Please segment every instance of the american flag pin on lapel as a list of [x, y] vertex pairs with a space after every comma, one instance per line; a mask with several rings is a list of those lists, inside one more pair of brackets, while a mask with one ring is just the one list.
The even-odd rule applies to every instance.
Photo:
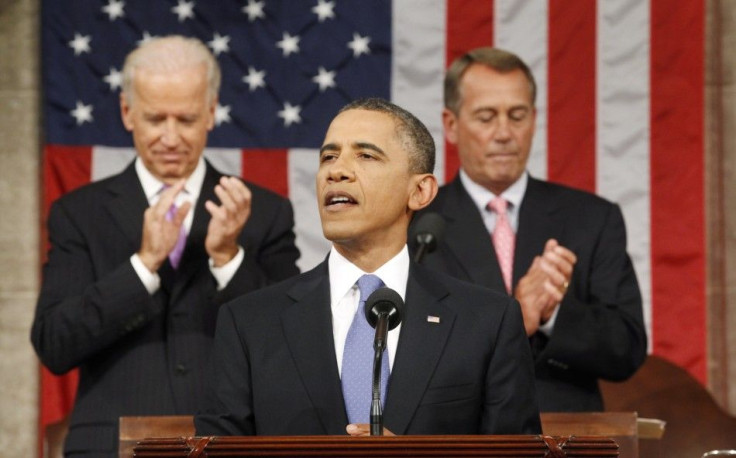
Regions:
[[440, 317], [436, 316], [428, 315], [427, 318], [427, 322], [432, 323], [439, 324], [440, 322]]

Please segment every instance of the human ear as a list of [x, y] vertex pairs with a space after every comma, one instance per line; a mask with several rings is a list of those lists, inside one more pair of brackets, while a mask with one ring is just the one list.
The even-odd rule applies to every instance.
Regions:
[[416, 212], [428, 206], [438, 193], [438, 186], [436, 178], [433, 174], [418, 174], [413, 177], [412, 182], [412, 187], [410, 194], [408, 205], [409, 209]]
[[444, 108], [442, 112], [442, 119], [444, 130], [445, 137], [448, 142], [454, 145], [457, 143], [457, 135], [456, 131], [457, 127], [457, 117], [455, 113], [446, 108]]
[[215, 114], [217, 105], [219, 101], [219, 97], [214, 97], [210, 104], [208, 108], [207, 130], [211, 132], [214, 127], [215, 123]]
[[119, 98], [120, 102], [120, 106], [121, 118], [125, 128], [128, 132], [133, 130], [133, 124], [132, 120], [131, 107], [128, 101], [126, 94], [121, 92]]

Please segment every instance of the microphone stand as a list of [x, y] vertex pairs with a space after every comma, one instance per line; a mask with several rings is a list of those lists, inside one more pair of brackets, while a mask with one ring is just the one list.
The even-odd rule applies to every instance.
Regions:
[[437, 238], [431, 233], [421, 233], [416, 236], [416, 242], [418, 246], [417, 250], [414, 257], [413, 261], [420, 264], [425, 254], [433, 252], [437, 245]]
[[425, 253], [427, 251], [428, 245], [427, 243], [422, 243], [420, 242], [416, 253], [415, 254], [414, 259], [413, 259], [415, 263], [421, 263], [421, 259], [422, 260]]
[[386, 341], [388, 330], [388, 313], [381, 313], [376, 324], [376, 332], [374, 342], [374, 360], [373, 371], [372, 398], [370, 414], [370, 436], [383, 436], [383, 416], [382, 412], [380, 387], [382, 359], [384, 351], [386, 347]]

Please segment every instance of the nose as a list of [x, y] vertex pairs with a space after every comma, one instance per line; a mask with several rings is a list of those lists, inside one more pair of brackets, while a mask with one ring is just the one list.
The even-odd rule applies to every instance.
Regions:
[[162, 144], [167, 147], [170, 148], [176, 147], [179, 143], [180, 139], [180, 135], [178, 131], [177, 123], [175, 119], [167, 119], [163, 124], [163, 130], [160, 139]]
[[327, 176], [328, 181], [332, 182], [349, 181], [353, 180], [355, 177], [354, 168], [351, 160], [347, 158], [348, 154], [341, 154], [328, 165]]
[[497, 121], [497, 124], [493, 135], [493, 139], [498, 142], [508, 142], [511, 138], [510, 119], [506, 116], [500, 116]]

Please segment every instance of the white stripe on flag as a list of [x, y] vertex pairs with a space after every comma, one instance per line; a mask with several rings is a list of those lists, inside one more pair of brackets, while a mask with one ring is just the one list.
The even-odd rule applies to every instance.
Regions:
[[205, 158], [218, 170], [224, 174], [236, 176], [241, 176], [242, 172], [242, 150], [237, 148], [206, 148], [204, 151]]
[[516, 54], [529, 65], [535, 78], [537, 86], [536, 105], [537, 109], [536, 126], [536, 131], [528, 163], [528, 169], [533, 176], [545, 180], [547, 176], [547, 112], [548, 102], [547, 98], [548, 70], [548, 5], [546, 1], [532, 0], [494, 0], [494, 46], [510, 51]]
[[649, 50], [650, 8], [649, 1], [629, 0], [614, 3], [598, 0], [597, 79], [597, 154], [597, 193], [621, 205], [626, 222], [628, 237], [628, 249], [632, 257], [643, 297], [645, 320], [648, 334], [651, 338], [651, 306], [650, 179], [649, 148], [650, 116], [649, 93]]
[[319, 149], [301, 149], [295, 148], [288, 151], [288, 184], [290, 199], [293, 205], [295, 217], [296, 244], [301, 254], [297, 264], [302, 272], [310, 269], [322, 261], [329, 251], [331, 244], [323, 236], [317, 205], [315, 179], [319, 166]]
[[133, 148], [121, 147], [93, 146], [92, 151], [92, 155], [91, 174], [90, 181], [95, 181], [100, 180], [121, 172], [135, 157], [135, 151]]
[[440, 183], [445, 179], [444, 141], [441, 114], [443, 106], [443, 87], [445, 56], [446, 30], [445, 1], [434, 1], [431, 5], [423, 1], [403, 1], [393, 3], [392, 21], [393, 25], [393, 41], [391, 87], [391, 101], [414, 114], [426, 125], [434, 139], [437, 151], [435, 173]]
[[[95, 181], [100, 180], [121, 172], [135, 157], [135, 152], [134, 148], [124, 147], [95, 146], [92, 150], [91, 181]], [[241, 176], [241, 150], [233, 148], [206, 148], [204, 154], [213, 166], [223, 173], [237, 176]]]

